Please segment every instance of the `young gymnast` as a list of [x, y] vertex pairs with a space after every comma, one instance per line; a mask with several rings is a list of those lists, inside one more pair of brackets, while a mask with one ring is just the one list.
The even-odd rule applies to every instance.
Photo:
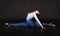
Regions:
[[32, 12], [27, 14], [26, 21], [26, 23], [24, 24], [20, 23], [12, 24], [6, 23], [4, 24], [10, 26], [8, 27], [13, 26], [27, 26], [26, 24], [28, 24], [28, 26], [34, 26], [36, 26], [33, 24], [35, 24], [32, 19], [35, 18], [35, 20], [36, 20], [38, 24], [37, 25], [39, 24], [39, 27], [40, 25], [42, 29], [47, 29], [43, 26], [54, 26], [56, 25], [49, 23], [51, 24], [44, 24], [46, 23], [43, 24], [41, 23], [37, 16], [37, 14], [39, 14], [41, 13], [37, 10], [36, 10]]

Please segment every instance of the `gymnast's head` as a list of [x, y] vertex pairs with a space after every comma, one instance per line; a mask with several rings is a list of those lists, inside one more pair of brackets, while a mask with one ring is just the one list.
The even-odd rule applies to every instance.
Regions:
[[37, 10], [36, 10], [34, 11], [33, 12], [33, 13], [38, 14], [39, 14], [41, 13]]

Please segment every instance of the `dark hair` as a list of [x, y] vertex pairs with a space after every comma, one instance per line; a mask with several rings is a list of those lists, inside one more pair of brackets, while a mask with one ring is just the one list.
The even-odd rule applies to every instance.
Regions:
[[28, 9], [28, 12], [34, 12], [32, 11], [38, 10], [40, 13], [40, 9], [36, 8], [32, 9]]
[[35, 9], [32, 11], [34, 11], [38, 10], [40, 13], [40, 9]]

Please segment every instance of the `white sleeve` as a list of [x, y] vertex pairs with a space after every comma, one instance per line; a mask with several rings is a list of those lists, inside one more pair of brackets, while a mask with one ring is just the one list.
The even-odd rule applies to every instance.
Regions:
[[34, 13], [34, 17], [41, 27], [43, 26], [35, 14]]

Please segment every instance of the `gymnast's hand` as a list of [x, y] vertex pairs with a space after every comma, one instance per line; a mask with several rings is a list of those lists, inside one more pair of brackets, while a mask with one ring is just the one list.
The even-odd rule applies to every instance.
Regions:
[[42, 27], [42, 30], [46, 30], [46, 27]]

